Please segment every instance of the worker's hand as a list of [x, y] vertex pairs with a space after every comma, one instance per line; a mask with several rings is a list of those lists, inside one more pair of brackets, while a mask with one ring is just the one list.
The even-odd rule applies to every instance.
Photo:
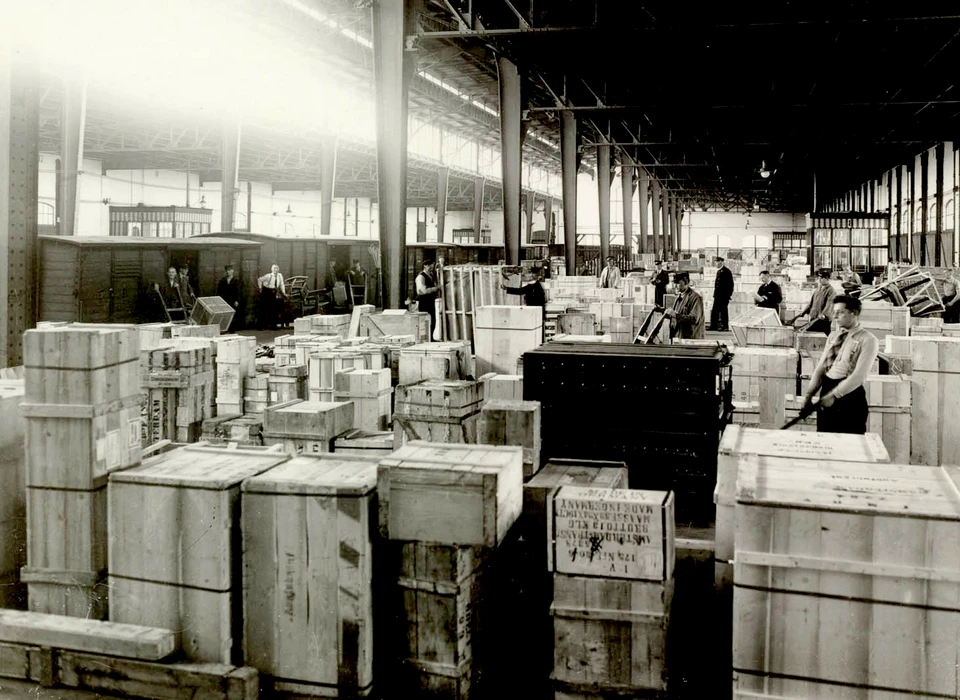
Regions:
[[805, 409], [811, 405], [813, 399], [812, 395], [807, 394], [809, 395], [804, 395], [803, 400], [803, 409]]
[[159, 284], [155, 283], [153, 284], [155, 291], [159, 292], [160, 289]]
[[663, 314], [669, 318], [673, 318], [677, 315], [675, 310], [671, 308], [672, 309], [665, 309]]
[[832, 392], [828, 393], [820, 399], [820, 405], [824, 408], [830, 408], [835, 402], [836, 398]]

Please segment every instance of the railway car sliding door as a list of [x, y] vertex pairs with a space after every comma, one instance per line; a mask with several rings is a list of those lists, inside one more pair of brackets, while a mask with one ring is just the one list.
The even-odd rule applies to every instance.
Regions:
[[82, 278], [79, 292], [80, 312], [80, 318], [81, 322], [98, 323], [106, 323], [110, 321], [112, 260], [112, 250], [105, 248], [87, 248], [82, 250], [81, 269]]

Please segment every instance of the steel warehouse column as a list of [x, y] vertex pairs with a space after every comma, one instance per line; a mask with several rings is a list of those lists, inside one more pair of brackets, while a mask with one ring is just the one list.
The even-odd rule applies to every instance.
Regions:
[[896, 262], [900, 262], [903, 257], [901, 240], [902, 228], [903, 205], [902, 196], [902, 180], [903, 168], [899, 164], [896, 168], [896, 189], [897, 213], [895, 225], [896, 239], [895, 244]]
[[568, 275], [576, 274], [577, 218], [577, 128], [576, 118], [572, 111], [565, 110], [561, 113], [561, 150], [565, 260]]
[[0, 49], [0, 367], [23, 365], [22, 333], [36, 324], [37, 254], [37, 215], [39, 160], [39, 92], [36, 72], [20, 61], [12, 61], [7, 49]]
[[651, 204], [652, 226], [652, 238], [654, 249], [655, 259], [661, 259], [664, 257], [660, 228], [660, 198], [661, 190], [659, 181], [654, 176], [651, 180]]
[[601, 266], [605, 265], [605, 260], [610, 254], [610, 195], [611, 191], [610, 156], [610, 146], [606, 144], [597, 145], [597, 175], [599, 206], [599, 223], [600, 245]]
[[63, 80], [63, 94], [61, 106], [61, 155], [62, 175], [60, 180], [61, 188], [58, 193], [59, 235], [71, 236], [76, 234], [79, 223], [79, 212], [80, 172], [82, 168], [83, 150], [83, 137], [85, 126], [86, 98], [86, 77], [78, 71], [71, 74]]
[[532, 243], [533, 231], [533, 219], [535, 212], [535, 196], [533, 190], [528, 190], [525, 196], [525, 211], [526, 215], [525, 236], [525, 240], [527, 244]]
[[553, 198], [548, 196], [544, 201], [545, 209], [545, 224], [547, 245], [553, 245], [555, 242], [555, 232], [553, 224]]
[[[332, 208], [332, 202], [334, 198], [337, 154], [337, 138], [334, 134], [321, 137], [320, 187], [321, 191], [321, 213], [320, 230], [321, 236], [329, 236], [331, 232]], [[323, 270], [321, 276], [327, 271]]]
[[639, 212], [639, 253], [643, 254], [648, 252], [649, 245], [648, 234], [648, 184], [649, 178], [647, 172], [642, 166], [638, 166], [639, 184], [638, 182]]
[[474, 242], [477, 244], [481, 243], [481, 234], [482, 218], [485, 183], [485, 178], [481, 177], [477, 177], [474, 182], [474, 217], [473, 221], [474, 235]]
[[920, 195], [920, 249], [919, 264], [922, 266], [928, 265], [928, 249], [927, 245], [928, 223], [927, 211], [929, 179], [928, 174], [929, 151], [925, 151], [921, 154], [920, 165], [921, 172]]
[[234, 219], [238, 181], [239, 151], [241, 130], [239, 122], [231, 120], [224, 120], [221, 137], [222, 147], [221, 208], [221, 231], [234, 231]]
[[682, 231], [681, 227], [682, 221], [682, 213], [681, 200], [676, 196], [672, 201], [673, 226], [674, 236], [674, 249], [678, 255], [681, 251], [681, 235]]
[[383, 275], [384, 308], [400, 309], [404, 299], [403, 274], [405, 259], [407, 141], [408, 117], [408, 94], [414, 60], [405, 50], [405, 36], [412, 33], [414, 16], [419, 3], [415, 0], [372, 0], [373, 43], [377, 134], [377, 162], [381, 267]]
[[935, 168], [935, 254], [934, 265], [939, 267], [945, 264], [942, 239], [943, 223], [944, 160], [945, 150], [945, 143], [941, 142], [936, 145], [934, 158], [936, 159]]
[[521, 189], [521, 90], [519, 73], [515, 64], [504, 56], [499, 56], [498, 63], [500, 112], [501, 154], [503, 198], [504, 234], [507, 265], [518, 265], [520, 261], [520, 235], [521, 213], [520, 209]]
[[624, 252], [626, 259], [627, 271], [633, 267], [632, 260], [632, 204], [634, 187], [633, 178], [634, 169], [628, 156], [623, 154], [621, 164], [621, 177], [623, 208], [623, 230]]
[[670, 215], [669, 211], [670, 207], [670, 196], [668, 191], [665, 187], [661, 187], [661, 214], [662, 218], [661, 229], [661, 235], [663, 239], [663, 247], [665, 254], [670, 255], [671, 259], [673, 251], [672, 246], [671, 234]]
[[437, 172], [437, 211], [436, 215], [437, 229], [437, 239], [438, 243], [444, 242], [445, 219], [448, 197], [449, 167], [445, 166], [440, 166]]

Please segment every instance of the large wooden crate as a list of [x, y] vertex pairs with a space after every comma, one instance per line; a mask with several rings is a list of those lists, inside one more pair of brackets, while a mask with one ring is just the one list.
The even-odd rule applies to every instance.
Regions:
[[778, 697], [813, 697], [825, 685], [834, 686], [830, 694], [817, 697], [956, 697], [960, 692], [956, 670], [960, 653], [960, 560], [956, 554], [960, 531], [957, 469], [899, 465], [821, 462], [799, 471], [791, 460], [753, 456], [742, 461], [738, 483], [735, 561], [733, 666], [736, 670], [734, 690], [737, 694], [766, 693]]
[[526, 352], [534, 349], [543, 343], [543, 324], [542, 309], [538, 307], [494, 306], [481, 306], [476, 310], [475, 323], [475, 342], [477, 370], [481, 375], [490, 372], [505, 374], [515, 373], [518, 359]]
[[425, 380], [467, 379], [476, 376], [469, 341], [447, 341], [445, 342], [427, 343], [404, 347], [400, 350], [399, 365], [399, 384], [404, 385], [413, 384]]
[[784, 395], [797, 393], [798, 370], [799, 356], [796, 350], [785, 348], [764, 348], [740, 347], [735, 350], [732, 362], [733, 371], [732, 382], [732, 400], [736, 402], [758, 402], [760, 406], [760, 422], [771, 424], [784, 424]]
[[910, 463], [912, 423], [912, 402], [913, 384], [909, 377], [898, 375], [870, 375], [864, 384], [868, 405], [868, 415], [867, 430], [880, 436], [894, 463]]
[[915, 384], [913, 399], [911, 463], [929, 465], [960, 464], [960, 440], [957, 435], [960, 424], [960, 338], [933, 337], [925, 338], [917, 337], [910, 340], [913, 363], [912, 380]]
[[828, 336], [820, 332], [810, 333], [812, 332], [796, 332], [795, 337], [795, 348], [800, 352], [807, 352], [817, 362], [825, 348]]
[[378, 478], [379, 520], [381, 534], [393, 540], [416, 541], [440, 544], [496, 546], [505, 536], [522, 511], [522, 449], [514, 447], [458, 446], [415, 441], [407, 444], [380, 462]]
[[389, 367], [377, 370], [363, 370], [349, 369], [337, 373], [335, 399], [342, 402], [347, 401], [352, 402], [354, 407], [353, 427], [370, 431], [382, 431], [388, 428], [391, 420], [392, 410], [393, 389], [391, 383], [391, 372]]
[[367, 369], [364, 354], [353, 348], [344, 348], [310, 354], [308, 361], [309, 366], [308, 387], [311, 401], [320, 401], [329, 402], [334, 400], [336, 389], [336, 377], [337, 373], [346, 369]]
[[646, 697], [645, 692], [665, 693], [667, 680], [666, 642], [673, 592], [673, 581], [639, 581], [558, 574], [554, 577], [554, 602], [551, 608], [554, 624], [554, 670], [552, 676], [557, 697], [605, 697], [604, 693], [615, 693], [620, 697]]
[[271, 369], [268, 380], [269, 400], [271, 404], [283, 403], [293, 400], [302, 400], [307, 398], [307, 385], [308, 367], [304, 364], [292, 364], [285, 366], [276, 366]]
[[717, 482], [714, 498], [716, 505], [715, 557], [720, 561], [733, 560], [734, 547], [736, 487], [740, 464], [746, 455], [757, 455], [790, 458], [798, 470], [812, 468], [820, 459], [841, 462], [889, 463], [891, 459], [887, 449], [878, 434], [855, 435], [761, 429], [730, 425], [725, 430], [718, 449]]
[[731, 324], [737, 344], [749, 347], [774, 347], [793, 348], [795, 344], [795, 329], [791, 326], [748, 326], [736, 327]]
[[475, 444], [477, 440], [477, 424], [482, 406], [482, 384], [476, 381], [458, 380], [424, 380], [415, 384], [398, 386], [396, 390], [393, 420], [395, 439], [394, 445], [397, 449], [411, 439], [456, 444]]
[[378, 459], [394, 452], [394, 435], [392, 431], [367, 431], [359, 429], [353, 429], [346, 432], [334, 439], [333, 453], [371, 457]]
[[587, 486], [567, 485], [559, 488], [547, 501], [547, 570], [568, 575], [662, 581], [672, 578], [675, 560], [675, 534], [674, 497], [672, 492], [600, 488]]
[[512, 374], [506, 375], [494, 374], [492, 375], [486, 375], [479, 378], [483, 385], [483, 400], [487, 402], [498, 399], [519, 401], [523, 401], [523, 381], [521, 375]]
[[577, 335], [595, 335], [597, 327], [596, 318], [593, 313], [571, 312], [559, 314], [557, 321], [557, 333]]
[[332, 335], [347, 338], [349, 334], [351, 317], [349, 314], [329, 315], [316, 314], [302, 317], [294, 320], [294, 332], [299, 335]]
[[190, 319], [191, 323], [197, 326], [203, 326], [211, 324], [217, 325], [222, 333], [227, 332], [236, 312], [234, 308], [218, 296], [198, 298], [191, 312]]
[[197, 662], [236, 663], [240, 660], [242, 633], [240, 486], [244, 480], [285, 462], [289, 456], [276, 452], [189, 446], [147, 460], [140, 467], [112, 474], [109, 486], [109, 550], [110, 620], [181, 630], [181, 644], [186, 657]]
[[251, 336], [234, 336], [230, 335], [213, 339], [216, 346], [216, 401], [219, 413], [243, 413], [242, 399], [244, 379], [256, 373], [255, 364], [256, 338]]
[[266, 446], [282, 445], [284, 450], [294, 454], [317, 454], [331, 451], [333, 438], [354, 427], [354, 408], [352, 402], [291, 401], [270, 407], [264, 412], [263, 441]]
[[25, 588], [19, 583], [19, 570], [26, 562], [26, 521], [25, 466], [25, 421], [20, 411], [20, 405], [24, 397], [24, 379], [0, 380], [0, 482], [3, 486], [0, 490], [0, 579], [0, 608], [23, 608], [26, 604]]
[[861, 325], [882, 340], [886, 335], [901, 336], [907, 336], [910, 328], [910, 308], [906, 306], [894, 306], [886, 302], [864, 301], [860, 314], [860, 321]]
[[373, 534], [375, 530], [377, 461], [360, 457], [326, 455], [319, 457], [297, 457], [245, 481], [242, 486], [244, 647], [245, 661], [270, 678], [274, 692], [292, 692], [309, 696], [367, 696], [373, 685]]
[[360, 320], [360, 335], [373, 338], [388, 336], [413, 336], [415, 343], [425, 343], [430, 341], [430, 319], [429, 314], [422, 312], [410, 312], [403, 310], [385, 310], [381, 313], [364, 315]]
[[524, 462], [523, 471], [525, 480], [531, 477], [540, 469], [540, 403], [535, 401], [513, 401], [495, 400], [484, 403], [478, 421], [477, 443], [491, 445], [509, 445], [518, 446], [523, 449]]

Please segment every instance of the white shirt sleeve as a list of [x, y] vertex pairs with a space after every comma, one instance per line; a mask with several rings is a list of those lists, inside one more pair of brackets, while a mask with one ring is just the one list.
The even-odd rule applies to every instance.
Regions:
[[418, 274], [415, 279], [415, 286], [417, 295], [423, 295], [427, 293], [427, 289], [425, 281], [423, 274]]

